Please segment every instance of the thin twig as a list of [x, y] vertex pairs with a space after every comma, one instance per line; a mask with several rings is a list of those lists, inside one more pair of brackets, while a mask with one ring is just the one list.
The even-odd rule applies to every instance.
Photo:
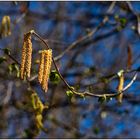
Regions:
[[130, 82], [130, 83], [126, 85], [123, 89], [123, 92], [129, 88], [133, 83], [136, 79], [137, 78], [137, 74], [136, 72], [133, 78]]
[[81, 95], [82, 94], [85, 96], [89, 96], [100, 97], [115, 97], [119, 95], [120, 94], [125, 91], [133, 84], [137, 77], [137, 73], [136, 72], [133, 78], [128, 85], [125, 86], [122, 91], [111, 94], [102, 94], [98, 95], [100, 94], [95, 94], [88, 92], [84, 91], [86, 92], [80, 93], [76, 92]]

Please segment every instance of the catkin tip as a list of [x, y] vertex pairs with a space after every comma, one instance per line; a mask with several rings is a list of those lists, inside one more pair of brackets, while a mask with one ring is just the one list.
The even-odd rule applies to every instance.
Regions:
[[30, 32], [32, 35], [35, 31], [34, 30], [30, 30]]

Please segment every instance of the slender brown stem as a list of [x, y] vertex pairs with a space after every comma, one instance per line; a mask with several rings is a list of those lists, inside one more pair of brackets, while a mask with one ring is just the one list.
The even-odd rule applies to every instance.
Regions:
[[43, 42], [47, 48], [48, 49], [50, 49], [48, 45], [44, 39], [33, 30], [31, 32]]

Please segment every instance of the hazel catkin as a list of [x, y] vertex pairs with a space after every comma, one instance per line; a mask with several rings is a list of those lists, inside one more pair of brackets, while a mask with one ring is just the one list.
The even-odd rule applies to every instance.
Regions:
[[124, 81], [124, 76], [123, 71], [119, 77], [119, 83], [117, 88], [118, 92], [121, 92], [117, 97], [117, 98], [120, 104], [122, 101], [123, 96], [122, 89], [123, 91]]
[[48, 83], [50, 71], [52, 62], [52, 50], [50, 49], [46, 50], [44, 50], [41, 55], [43, 56], [40, 58], [44, 60], [40, 60], [40, 66], [39, 70], [38, 79], [41, 85], [43, 90], [46, 92], [47, 92], [48, 88]]
[[31, 34], [29, 34], [26, 41], [26, 57], [27, 55], [26, 60], [26, 68], [25, 66], [26, 70], [26, 75], [29, 79], [30, 76], [31, 68], [32, 54], [32, 45], [31, 38]]
[[32, 46], [31, 37], [31, 33], [28, 33], [24, 35], [24, 40], [22, 50], [22, 54], [21, 65], [21, 69], [20, 73], [22, 73], [20, 75], [21, 79], [28, 78], [30, 77], [31, 69], [32, 55]]
[[1, 32], [3, 37], [5, 37], [9, 35], [11, 35], [11, 31], [10, 24], [11, 24], [10, 17], [8, 16], [4, 16], [2, 19], [1, 28]]

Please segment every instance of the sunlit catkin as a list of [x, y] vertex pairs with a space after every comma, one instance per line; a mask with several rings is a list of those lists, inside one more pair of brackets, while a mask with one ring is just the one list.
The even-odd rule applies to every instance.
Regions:
[[51, 66], [52, 60], [52, 51], [50, 48], [49, 50], [45, 50], [44, 63], [44, 69], [42, 81], [42, 88], [46, 93], [48, 89], [48, 83]]
[[29, 78], [30, 77], [31, 69], [32, 53], [32, 45], [31, 38], [31, 34], [30, 33], [25, 35], [26, 49], [27, 53], [26, 51], [26, 57], [27, 55], [26, 60], [26, 67], [25, 65], [26, 71], [26, 76]]
[[122, 89], [123, 91], [124, 81], [124, 76], [123, 71], [119, 77], [119, 82], [117, 90], [118, 88], [118, 92], [121, 92], [117, 97], [117, 98], [120, 104], [122, 101], [123, 96]]
[[21, 79], [25, 79], [23, 78], [28, 77], [29, 79], [31, 70], [32, 52], [32, 46], [31, 37], [31, 33], [28, 33], [24, 35], [24, 40], [22, 49], [22, 53], [21, 66], [21, 72], [20, 70], [21, 75]]
[[44, 58], [45, 54], [44, 51], [41, 51], [40, 54], [40, 61], [39, 66], [38, 79], [39, 83], [41, 84], [43, 76], [44, 68]]
[[5, 16], [2, 18], [1, 29], [2, 36], [7, 37], [5, 36], [11, 35], [11, 31], [10, 24], [11, 23], [10, 18], [9, 16]]

